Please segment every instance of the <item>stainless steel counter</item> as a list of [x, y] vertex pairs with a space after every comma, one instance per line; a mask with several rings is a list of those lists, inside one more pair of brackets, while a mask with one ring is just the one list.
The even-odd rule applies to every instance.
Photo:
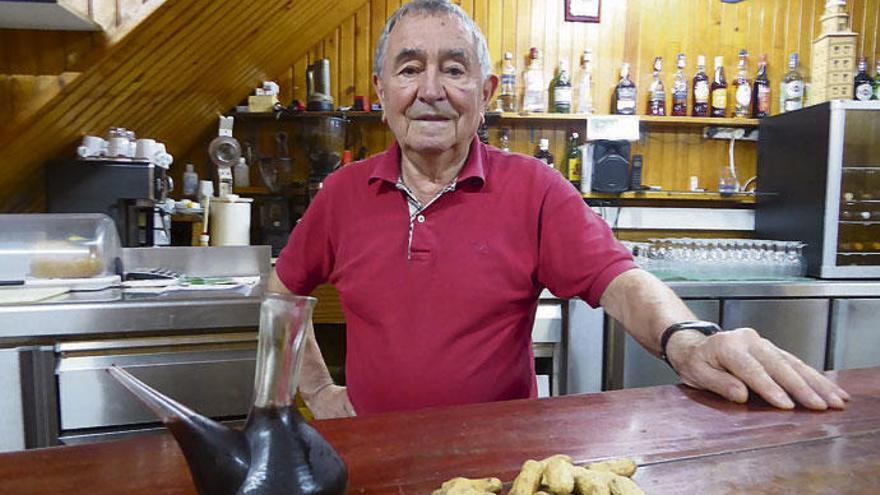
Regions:
[[[127, 332], [148, 332], [257, 326], [262, 285], [243, 291], [220, 291], [186, 292], [157, 295], [126, 294], [117, 289], [95, 292], [71, 293], [51, 302], [14, 306], [0, 306], [0, 346], [5, 341], [29, 338]], [[669, 282], [670, 287], [681, 297], [686, 299], [737, 298], [831, 298], [880, 297], [880, 281], [824, 281], [807, 279], [793, 282], [748, 281], [740, 282]], [[552, 294], [545, 291], [541, 298], [553, 298]]]
[[216, 328], [255, 327], [258, 322], [262, 285], [242, 290], [185, 292], [156, 295], [126, 294], [117, 289], [94, 292], [70, 293], [57, 300], [35, 304], [11, 306], [0, 306], [0, 346], [5, 341], [32, 338], [124, 332], [131, 333]]
[[880, 281], [858, 281], [854, 280], [838, 281], [811, 279], [803, 279], [795, 281], [776, 282], [772, 281], [735, 281], [713, 282], [666, 282], [681, 298], [811, 298], [815, 297], [832, 298], [880, 297]]

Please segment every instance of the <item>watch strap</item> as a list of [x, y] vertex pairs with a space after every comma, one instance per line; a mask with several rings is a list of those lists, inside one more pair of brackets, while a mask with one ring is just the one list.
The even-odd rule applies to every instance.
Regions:
[[661, 337], [660, 346], [660, 358], [664, 361], [674, 370], [675, 370], [668, 358], [666, 350], [670, 338], [676, 333], [683, 330], [695, 330], [700, 332], [707, 336], [709, 336], [722, 331], [721, 327], [716, 323], [707, 321], [683, 321], [671, 325], [665, 329]]

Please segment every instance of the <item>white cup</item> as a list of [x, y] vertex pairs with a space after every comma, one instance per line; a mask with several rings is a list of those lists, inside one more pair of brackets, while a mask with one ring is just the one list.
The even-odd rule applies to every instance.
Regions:
[[157, 144], [155, 140], [146, 138], [136, 140], [136, 152], [135, 156], [140, 159], [143, 159], [152, 161], [157, 151]]
[[114, 137], [109, 140], [107, 148], [107, 157], [130, 157], [131, 155], [130, 143], [128, 139], [123, 137]]
[[108, 143], [102, 138], [97, 136], [87, 135], [83, 137], [82, 145], [77, 150], [79, 156], [83, 158], [88, 157], [99, 157], [105, 154]]

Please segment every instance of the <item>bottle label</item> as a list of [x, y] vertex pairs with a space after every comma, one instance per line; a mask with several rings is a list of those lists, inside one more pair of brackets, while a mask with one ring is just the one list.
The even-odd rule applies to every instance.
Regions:
[[717, 88], [712, 93], [712, 107], [718, 109], [726, 109], [727, 105], [727, 88]]
[[872, 93], [872, 88], [870, 83], [863, 83], [855, 87], [855, 99], [861, 101], [867, 101], [871, 99]]
[[634, 113], [636, 104], [636, 89], [632, 87], [626, 87], [622, 88], [618, 88], [616, 106], [618, 113], [625, 113], [629, 114]]
[[798, 99], [802, 98], [803, 94], [804, 87], [802, 81], [791, 81], [785, 85], [786, 99], [796, 98]]
[[759, 86], [757, 93], [757, 102], [758, 100], [757, 108], [759, 113], [765, 114], [769, 114], [770, 110], [770, 105], [771, 91], [769, 86]]
[[554, 87], [554, 104], [559, 105], [570, 106], [572, 101], [572, 89], [569, 85], [564, 87]]
[[581, 178], [580, 175], [580, 160], [576, 158], [568, 158], [568, 180], [572, 182], [579, 182]]
[[736, 99], [736, 103], [741, 106], [746, 107], [750, 106], [752, 93], [749, 84], [742, 84], [737, 88], [735, 97]]
[[682, 81], [678, 81], [673, 84], [672, 96], [674, 101], [679, 101], [686, 102], [687, 98], [687, 86], [686, 82]]
[[515, 90], [516, 82], [516, 78], [515, 74], [502, 74], [501, 79], [501, 93], [506, 95], [510, 94], [514, 94]]
[[708, 103], [709, 95], [709, 85], [707, 81], [700, 81], [696, 83], [694, 90], [694, 98], [696, 103]]
[[527, 111], [542, 112], [546, 110], [544, 102], [544, 86], [542, 73], [534, 71], [528, 71], [525, 76], [525, 87], [523, 105], [523, 110]]

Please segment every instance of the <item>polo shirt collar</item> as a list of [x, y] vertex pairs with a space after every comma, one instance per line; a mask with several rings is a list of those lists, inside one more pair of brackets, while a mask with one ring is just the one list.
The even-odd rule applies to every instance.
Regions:
[[[369, 178], [370, 184], [378, 179], [395, 186], [400, 176], [401, 172], [400, 164], [401, 160], [401, 148], [395, 139], [389, 148], [377, 162]], [[477, 181], [481, 185], [485, 183], [485, 172], [484, 161], [486, 157], [485, 147], [475, 134], [472, 140], [467, 158], [464, 166], [458, 175], [457, 183], [468, 181]]]

